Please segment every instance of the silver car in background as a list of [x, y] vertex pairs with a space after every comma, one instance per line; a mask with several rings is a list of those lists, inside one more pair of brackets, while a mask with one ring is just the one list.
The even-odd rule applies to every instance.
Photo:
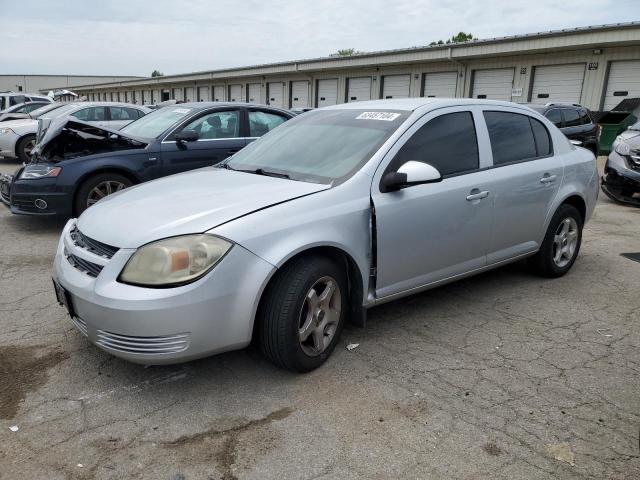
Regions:
[[528, 108], [505, 102], [480, 100], [415, 98], [342, 104], [305, 113], [276, 128], [217, 167], [206, 168], [153, 181], [110, 196], [65, 225], [54, 262], [54, 285], [60, 303], [66, 306], [77, 328], [94, 344], [118, 357], [145, 364], [173, 363], [244, 347], [255, 337], [266, 356], [278, 366], [302, 372], [319, 367], [332, 352], [347, 318], [361, 325], [370, 307], [528, 257], [534, 270], [547, 277], [563, 276], [572, 266], [580, 249], [582, 228], [593, 212], [599, 188], [594, 154], [574, 146], [548, 120]]
[[42, 135], [53, 119], [67, 116], [71, 116], [89, 123], [114, 129], [119, 129], [150, 112], [149, 108], [137, 105], [115, 102], [75, 102], [73, 103], [55, 103], [30, 113], [32, 118], [8, 121], [0, 123], [0, 157], [18, 158], [21, 162], [27, 162], [36, 143], [38, 135]]

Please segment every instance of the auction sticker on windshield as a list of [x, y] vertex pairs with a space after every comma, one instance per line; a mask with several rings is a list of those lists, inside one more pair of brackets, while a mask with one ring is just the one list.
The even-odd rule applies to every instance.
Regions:
[[364, 112], [359, 115], [355, 119], [366, 120], [391, 121], [393, 121], [402, 114], [397, 113], [385, 112]]

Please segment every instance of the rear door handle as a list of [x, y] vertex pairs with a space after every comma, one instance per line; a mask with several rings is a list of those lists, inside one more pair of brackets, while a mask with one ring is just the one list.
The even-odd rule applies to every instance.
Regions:
[[557, 176], [558, 175], [552, 175], [546, 174], [540, 179], [540, 183], [545, 184], [552, 183], [556, 180]]
[[471, 192], [466, 198], [467, 201], [471, 201], [478, 200], [485, 198], [489, 195], [490, 191], [478, 191], [478, 189], [475, 189], [471, 191]]

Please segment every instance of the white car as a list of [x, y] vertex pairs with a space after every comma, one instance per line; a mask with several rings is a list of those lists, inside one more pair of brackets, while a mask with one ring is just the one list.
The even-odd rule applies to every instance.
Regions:
[[63, 104], [45, 111], [33, 119], [26, 119], [3, 122], [0, 128], [0, 157], [18, 158], [21, 162], [27, 162], [30, 158], [31, 152], [36, 143], [39, 122], [48, 124], [52, 119], [64, 116], [72, 116], [83, 121], [112, 129], [119, 129], [152, 111], [149, 108], [126, 103], [108, 102], [78, 102], [74, 103]]
[[6, 109], [12, 106], [32, 101], [45, 102], [53, 102], [53, 98], [43, 95], [8, 92], [0, 93], [0, 110]]

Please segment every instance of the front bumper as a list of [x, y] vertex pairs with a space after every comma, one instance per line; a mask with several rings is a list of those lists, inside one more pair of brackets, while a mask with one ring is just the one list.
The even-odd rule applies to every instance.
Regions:
[[636, 194], [640, 194], [640, 166], [636, 168], [630, 165], [630, 160], [620, 155], [614, 151], [609, 156], [605, 165], [601, 187], [604, 193], [614, 200], [621, 202], [640, 206], [640, 197]]
[[[133, 362], [147, 364], [166, 364], [182, 362], [226, 351], [246, 347], [251, 339], [255, 314], [262, 290], [275, 267], [238, 245], [234, 245], [227, 255], [204, 277], [193, 283], [182, 287], [162, 289], [136, 287], [117, 282], [117, 278], [135, 249], [120, 249], [108, 260], [76, 245], [68, 234], [75, 225], [75, 220], [70, 220], [64, 228], [54, 261], [54, 278], [68, 293], [76, 317], [73, 321], [79, 331], [100, 348], [116, 356]], [[72, 265], [66, 256], [70, 254], [102, 267], [96, 278]]]
[[55, 215], [68, 217], [72, 215], [72, 204], [73, 200], [72, 195], [57, 186], [56, 178], [46, 178], [31, 180], [21, 180], [18, 173], [11, 178], [10, 193], [10, 201], [4, 200], [5, 203], [9, 203], [12, 213], [24, 215], [53, 216]]

